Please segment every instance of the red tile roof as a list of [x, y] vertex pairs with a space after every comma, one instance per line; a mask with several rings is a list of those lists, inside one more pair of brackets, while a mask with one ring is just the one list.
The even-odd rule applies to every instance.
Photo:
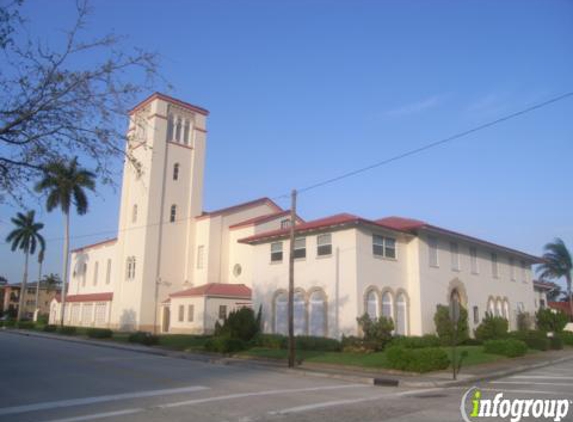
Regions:
[[[362, 218], [352, 214], [343, 213], [295, 225], [297, 233], [321, 230], [328, 228], [357, 225], [368, 225], [375, 226], [395, 231], [401, 231], [384, 224]], [[290, 232], [289, 228], [279, 229], [262, 233], [239, 240], [242, 243], [256, 243], [275, 238], [279, 238], [288, 236]]]
[[[266, 222], [271, 221], [277, 218], [290, 216], [290, 210], [282, 211], [257, 217], [250, 219], [244, 221], [230, 226], [230, 229], [240, 228], [248, 226], [262, 224]], [[304, 220], [297, 215], [297, 221], [304, 222]]]
[[209, 212], [202, 212], [204, 213], [196, 218], [201, 219], [230, 213], [238, 211], [244, 209], [266, 204], [275, 209], [276, 212], [281, 212], [284, 210], [268, 197], [263, 197], [254, 200], [221, 209]]
[[386, 218], [379, 219], [375, 222], [391, 226], [397, 230], [405, 230], [417, 235], [419, 229], [424, 229], [437, 232], [451, 236], [461, 238], [470, 242], [480, 243], [486, 246], [498, 249], [501, 249], [513, 254], [519, 255], [534, 262], [541, 262], [540, 258], [527, 253], [503, 246], [467, 235], [436, 226], [430, 224], [419, 220], [399, 217], [388, 217]]
[[[83, 302], [94, 302], [111, 301], [113, 298], [113, 292], [107, 292], [103, 293], [82, 294], [76, 295], [66, 295], [66, 303]], [[61, 295], [56, 295], [55, 299], [59, 302], [61, 301]]]
[[169, 102], [173, 103], [179, 106], [200, 114], [207, 116], [209, 115], [209, 111], [203, 108], [177, 99], [168, 95], [157, 92], [155, 92], [135, 106], [129, 111], [129, 115], [140, 109], [155, 99], [160, 99]]
[[571, 312], [570, 307], [568, 302], [548, 302], [548, 304], [549, 308], [562, 311], [563, 312], [568, 315], [571, 315]]
[[250, 288], [243, 284], [208, 283], [208, 284], [195, 287], [174, 293], [170, 295], [171, 298], [182, 297], [204, 296], [207, 297], [228, 297], [246, 299], [251, 299], [252, 295], [252, 292]]
[[71, 250], [71, 253], [75, 253], [80, 252], [84, 250], [94, 248], [94, 247], [103, 246], [104, 244], [113, 243], [117, 241], [117, 238], [114, 238], [110, 239], [91, 244], [87, 245]]
[[537, 280], [533, 280], [533, 282], [534, 288], [538, 288], [544, 290], [549, 290], [547, 291], [553, 290], [558, 287], [555, 283], [550, 282], [546, 282]]

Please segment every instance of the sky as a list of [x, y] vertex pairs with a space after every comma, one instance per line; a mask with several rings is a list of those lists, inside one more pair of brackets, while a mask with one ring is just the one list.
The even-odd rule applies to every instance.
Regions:
[[[564, 0], [476, 1], [340, 1], [182, 1], [94, 1], [85, 35], [88, 39], [111, 32], [126, 36], [125, 45], [158, 52], [162, 75], [172, 88], [159, 83], [158, 90], [209, 110], [204, 206], [207, 211], [265, 196], [273, 198], [411, 150], [573, 90], [573, 2]], [[393, 215], [411, 217], [540, 256], [544, 245], [559, 235], [573, 251], [573, 222], [572, 215], [573, 102], [571, 98], [402, 160], [300, 195], [297, 209], [305, 220], [346, 212], [373, 219]], [[90, 199], [90, 213], [72, 218], [72, 248], [115, 236], [120, 190], [102, 186]], [[74, 1], [27, 0], [22, 8], [31, 34], [55, 46], [61, 39], [61, 30], [74, 21]], [[61, 273], [63, 225], [60, 213], [46, 213], [33, 197], [28, 206], [37, 210], [48, 242], [45, 271]], [[17, 283], [21, 281], [24, 254], [10, 252], [8, 245], [0, 242], [0, 274]], [[10, 217], [19, 209], [7, 204], [0, 206], [0, 237], [4, 239], [10, 229]], [[288, 208], [288, 200], [280, 197], [278, 204]], [[36, 275], [35, 263], [29, 270]]]

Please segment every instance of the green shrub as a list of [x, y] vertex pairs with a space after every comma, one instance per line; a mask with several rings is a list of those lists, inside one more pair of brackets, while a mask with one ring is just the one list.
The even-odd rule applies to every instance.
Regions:
[[52, 325], [48, 324], [48, 325], [43, 326], [42, 331], [47, 332], [55, 332], [57, 330], [57, 326], [56, 325]]
[[528, 348], [535, 350], [546, 351], [550, 348], [550, 341], [547, 337], [546, 333], [544, 332], [533, 330], [526, 330], [524, 331], [518, 331], [510, 333], [510, 337], [524, 342]]
[[518, 331], [527, 331], [531, 330], [534, 324], [534, 323], [533, 319], [529, 313], [525, 312], [519, 312], [517, 318], [517, 325]]
[[569, 346], [573, 346], [573, 332], [567, 331], [562, 331], [564, 332], [560, 333], [560, 337], [562, 338], [564, 344]]
[[15, 327], [19, 329], [34, 329], [36, 324], [32, 321], [18, 321], [20, 322], [16, 322]]
[[86, 331], [87, 336], [91, 338], [96, 338], [101, 339], [108, 338], [112, 338], [113, 334], [113, 331], [109, 329], [101, 328], [88, 328]]
[[556, 311], [552, 309], [546, 308], [548, 309], [541, 309], [535, 314], [537, 327], [539, 330], [549, 332], [561, 332], [565, 327], [569, 321], [568, 316], [564, 312], [560, 311]]
[[499, 339], [507, 338], [509, 325], [507, 319], [500, 316], [493, 316], [491, 313], [487, 312], [486, 315], [479, 326], [475, 329], [475, 335], [476, 339], [483, 342], [488, 340]]
[[408, 349], [401, 347], [392, 346], [387, 348], [386, 355], [387, 361], [390, 368], [405, 371], [423, 373], [438, 370], [444, 370], [450, 365], [450, 361], [445, 351], [441, 348], [430, 348]]
[[377, 319], [371, 319], [369, 315], [365, 313], [366, 314], [356, 319], [363, 333], [364, 337], [363, 343], [364, 347], [377, 351], [383, 350], [387, 343], [391, 342], [392, 336], [392, 332], [394, 329], [394, 325], [392, 319], [384, 317], [381, 317]]
[[562, 338], [561, 335], [554, 334], [552, 337], [549, 337], [550, 345], [551, 350], [562, 350], [564, 346], [564, 343]]
[[238, 338], [222, 337], [213, 337], [206, 341], [204, 348], [210, 352], [225, 353], [223, 354], [234, 353], [240, 351], [245, 350], [246, 346], [244, 342]]
[[527, 345], [522, 341], [514, 339], [509, 338], [505, 339], [489, 340], [484, 342], [484, 351], [487, 353], [502, 355], [508, 357], [516, 357], [525, 355], [527, 352]]
[[49, 322], [49, 315], [47, 314], [39, 314], [36, 321], [38, 324], [47, 325]]
[[408, 349], [414, 349], [432, 347], [439, 347], [441, 344], [440, 340], [437, 336], [432, 334], [421, 336], [404, 336], [396, 337], [391, 341], [390, 346], [395, 346], [402, 347]]
[[14, 320], [6, 320], [8, 321], [4, 321], [4, 327], [9, 328], [14, 328], [16, 325], [16, 321]]
[[341, 345], [340, 341], [331, 338], [311, 336], [296, 336], [295, 343], [295, 347], [300, 350], [317, 351], [329, 351], [336, 352], [341, 350]]
[[216, 324], [214, 333], [215, 337], [224, 337], [240, 339], [245, 342], [248, 342], [254, 338], [260, 331], [260, 316], [261, 310], [259, 310], [259, 315], [255, 316], [254, 310], [244, 307], [230, 312], [222, 325]]
[[143, 345], [150, 346], [159, 344], [159, 337], [149, 332], [137, 331], [138, 332], [131, 333], [128, 338], [128, 342], [133, 343], [138, 343]]
[[459, 345], [466, 346], [479, 346], [483, 345], [483, 342], [477, 339], [473, 338], [469, 338], [465, 340]]
[[77, 328], [73, 326], [65, 326], [61, 327], [58, 327], [57, 331], [61, 334], [66, 335], [70, 335], [72, 336], [77, 334]]
[[261, 347], [271, 349], [286, 349], [288, 345], [288, 337], [278, 334], [267, 334], [259, 333], [253, 338], [249, 344], [253, 347]]
[[[450, 318], [450, 311], [448, 306], [438, 305], [434, 316], [434, 320], [436, 331], [442, 345], [451, 345], [453, 341], [454, 331], [454, 325]], [[457, 344], [460, 344], [469, 338], [468, 314], [466, 309], [460, 306], [460, 315], [457, 327], [457, 335], [456, 333]]]

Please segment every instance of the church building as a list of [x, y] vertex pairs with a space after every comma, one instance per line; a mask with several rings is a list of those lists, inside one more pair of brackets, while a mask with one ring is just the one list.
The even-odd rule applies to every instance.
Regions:
[[[208, 110], [156, 92], [130, 111], [127, 148], [134, 161], [127, 160], [124, 166], [117, 237], [72, 250], [69, 286], [65, 304], [65, 324], [127, 331], [138, 330], [162, 333], [208, 333], [234, 309], [247, 306], [257, 309], [262, 305], [264, 332], [286, 334], [290, 213], [266, 197], [214, 211], [204, 211], [202, 204]], [[393, 318], [396, 334], [419, 335], [434, 332], [433, 317], [436, 307], [455, 298], [468, 310], [470, 329], [475, 328], [487, 312], [506, 317], [515, 329], [519, 312], [534, 314], [539, 299], [534, 292], [531, 268], [540, 259], [523, 252], [409, 218], [389, 217], [371, 220], [348, 214], [339, 214], [311, 221], [297, 217], [295, 248], [295, 330], [297, 334], [336, 337], [358, 334], [356, 318], [367, 312], [373, 317], [385, 316]], [[61, 303], [59, 296], [51, 304], [50, 321], [59, 321]]]

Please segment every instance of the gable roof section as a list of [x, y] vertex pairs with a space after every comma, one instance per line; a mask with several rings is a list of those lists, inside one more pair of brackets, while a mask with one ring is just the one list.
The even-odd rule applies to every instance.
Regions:
[[[351, 227], [361, 225], [365, 225], [383, 228], [388, 230], [401, 232], [402, 231], [386, 225], [351, 214], [343, 213], [295, 225], [297, 234], [334, 228]], [[239, 242], [252, 244], [263, 243], [270, 240], [287, 237], [291, 231], [288, 227], [284, 229], [279, 229], [262, 233], [239, 240]]]
[[[113, 292], [106, 292], [104, 293], [81, 294], [75, 295], [66, 295], [65, 300], [66, 298], [66, 303], [83, 302], [98, 302], [111, 301], [113, 298]], [[61, 295], [57, 294], [54, 299], [58, 302], [61, 302]]]
[[86, 245], [72, 250], [69, 252], [74, 253], [81, 252], [81, 251], [101, 246], [108, 244], [115, 243], [117, 240], [117, 238], [111, 238], [113, 239], [109, 239], [95, 243]]
[[[228, 228], [232, 229], [239, 228], [250, 226], [253, 226], [265, 223], [281, 217], [290, 217], [290, 210], [283, 211], [277, 212], [271, 214], [255, 217], [233, 225]], [[304, 222], [304, 220], [297, 215], [297, 221]]]
[[431, 232], [435, 232], [462, 239], [469, 242], [477, 243], [496, 249], [500, 249], [512, 254], [518, 255], [531, 261], [536, 262], [541, 262], [540, 258], [518, 250], [503, 246], [484, 240], [430, 224], [423, 221], [412, 219], [393, 216], [376, 220], [376, 222], [390, 226], [398, 230], [404, 230], [417, 235], [420, 230], [426, 230]]
[[571, 315], [571, 312], [570, 307], [568, 302], [548, 302], [548, 307], [552, 309], [559, 310], [563, 312], [568, 315]]
[[276, 212], [280, 212], [285, 211], [268, 197], [263, 197], [254, 200], [242, 203], [232, 206], [213, 211], [207, 212], [203, 212], [203, 214], [195, 218], [200, 219], [212, 217], [222, 215], [229, 214], [240, 211], [246, 209], [266, 204], [272, 208], [274, 208]]
[[128, 112], [131, 114], [144, 107], [152, 101], [156, 99], [160, 99], [174, 104], [181, 107], [200, 114], [207, 116], [209, 115], [209, 111], [201, 107], [182, 101], [168, 95], [157, 92], [155, 92], [135, 106]]
[[222, 297], [246, 299], [250, 300], [252, 296], [252, 292], [250, 288], [243, 284], [208, 283], [206, 284], [170, 294], [170, 298], [185, 297]]

